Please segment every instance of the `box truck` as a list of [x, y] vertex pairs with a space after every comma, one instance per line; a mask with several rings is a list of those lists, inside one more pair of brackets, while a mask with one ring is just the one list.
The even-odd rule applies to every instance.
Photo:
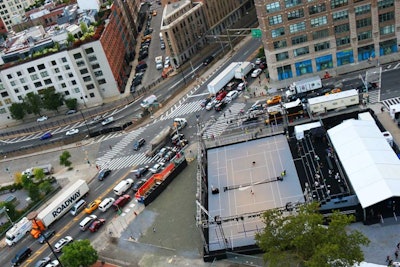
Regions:
[[40, 232], [49, 227], [53, 223], [60, 218], [65, 214], [73, 207], [75, 203], [88, 194], [89, 190], [88, 184], [83, 180], [78, 180], [73, 183], [66, 186], [65, 190], [60, 194], [50, 201], [46, 208], [39, 212], [36, 218], [32, 223], [32, 227], [31, 234], [34, 238], [38, 238], [40, 236]]
[[286, 92], [286, 96], [289, 97], [293, 95], [304, 93], [305, 93], [322, 88], [322, 82], [320, 77], [318, 76], [314, 76], [316, 77], [312, 77], [308, 78], [295, 82], [290, 85], [288, 90]]
[[235, 73], [235, 79], [237, 79], [244, 80], [250, 72], [255, 66], [253, 63], [249, 62], [243, 62], [236, 68]]
[[42, 169], [44, 173], [44, 174], [48, 175], [53, 173], [54, 171], [54, 169], [51, 164], [47, 164], [45, 165], [29, 168], [22, 172], [22, 175], [26, 175], [30, 178], [34, 176], [34, 170], [37, 169]]
[[235, 76], [235, 73], [236, 69], [240, 66], [241, 62], [233, 62], [226, 68], [216, 77], [207, 85], [208, 90], [210, 94], [215, 95], [228, 84], [228, 82], [232, 80]]
[[10, 230], [6, 232], [6, 242], [8, 246], [12, 246], [18, 242], [21, 239], [28, 233], [31, 231], [32, 227], [32, 223], [25, 217], [23, 217], [20, 221], [15, 224]]

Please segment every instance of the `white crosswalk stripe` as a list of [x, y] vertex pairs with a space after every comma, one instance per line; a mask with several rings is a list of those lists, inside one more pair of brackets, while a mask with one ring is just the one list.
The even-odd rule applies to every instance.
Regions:
[[181, 104], [183, 105], [175, 106], [177, 105], [174, 106], [168, 111], [160, 117], [160, 120], [165, 120], [173, 118], [179, 117], [186, 114], [191, 113], [204, 109], [201, 105], [200, 106], [202, 100], [199, 100], [191, 102]]
[[104, 155], [96, 160], [96, 164], [102, 167], [106, 164], [107, 168], [112, 168], [109, 166], [119, 166], [118, 163], [112, 162], [115, 161], [114, 157], [124, 149], [131, 143], [132, 143], [134, 139], [142, 133], [146, 128], [147, 127], [142, 127], [125, 135], [125, 137], [121, 140], [109, 151]]
[[387, 99], [382, 101], [382, 103], [387, 109], [388, 110], [390, 109], [388, 108], [392, 105], [400, 104], [400, 97], [394, 97], [396, 98]]
[[155, 161], [153, 157], [148, 157], [143, 153], [137, 153], [139, 154], [134, 154], [122, 157], [116, 158], [113, 159], [105, 163], [100, 167], [105, 168], [107, 168], [113, 170], [122, 169], [124, 168], [138, 166], [147, 164]]
[[[244, 103], [235, 103], [231, 105], [230, 105], [223, 110], [224, 111], [218, 112], [219, 116], [214, 123], [210, 124], [207, 129], [203, 132], [203, 138], [210, 138], [218, 136], [222, 134], [226, 129], [229, 125], [227, 122], [228, 122], [232, 119], [234, 119], [241, 110], [244, 109], [245, 105]], [[228, 111], [230, 110], [231, 112]]]
[[368, 92], [369, 98], [369, 103], [376, 103], [380, 102], [380, 90], [372, 90], [374, 91], [370, 91]]

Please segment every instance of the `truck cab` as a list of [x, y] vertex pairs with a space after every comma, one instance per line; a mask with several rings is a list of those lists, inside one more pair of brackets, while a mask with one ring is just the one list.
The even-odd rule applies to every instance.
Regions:
[[187, 120], [184, 118], [175, 118], [173, 123], [175, 128], [177, 128], [179, 130], [184, 128], [184, 126], [185, 128], [187, 124]]

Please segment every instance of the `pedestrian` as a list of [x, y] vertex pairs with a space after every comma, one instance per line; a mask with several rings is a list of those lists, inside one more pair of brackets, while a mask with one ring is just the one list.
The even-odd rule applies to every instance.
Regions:
[[253, 160], [252, 165], [255, 166], [256, 162], [254, 161]]
[[400, 241], [397, 245], [397, 249], [400, 249]]
[[231, 109], [228, 109], [229, 113], [231, 113]]
[[225, 111], [223, 114], [224, 118], [226, 117]]
[[397, 260], [399, 255], [399, 251], [397, 249], [394, 254], [395, 256], [396, 261]]
[[153, 233], [157, 232], [156, 231], [155, 227], [153, 227]]
[[112, 146], [110, 144], [109, 146], [110, 150], [112, 150]]
[[254, 193], [252, 189], [251, 190], [251, 194], [254, 195]]

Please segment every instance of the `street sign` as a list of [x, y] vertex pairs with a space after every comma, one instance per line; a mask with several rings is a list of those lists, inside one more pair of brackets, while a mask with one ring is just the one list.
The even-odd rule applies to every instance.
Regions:
[[254, 28], [256, 29], [251, 29], [251, 33], [253, 38], [261, 38], [262, 36], [262, 34], [261, 29]]

